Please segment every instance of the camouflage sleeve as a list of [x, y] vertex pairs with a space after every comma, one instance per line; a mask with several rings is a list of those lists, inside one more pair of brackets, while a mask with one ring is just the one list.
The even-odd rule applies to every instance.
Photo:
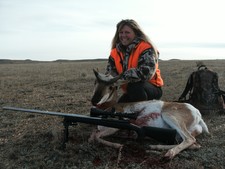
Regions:
[[138, 67], [137, 72], [140, 78], [145, 81], [148, 80], [154, 76], [156, 69], [157, 57], [155, 55], [154, 49], [152, 48], [145, 50], [140, 57], [138, 63]]
[[118, 74], [118, 72], [117, 72], [114, 59], [110, 56], [108, 60], [108, 61], [106, 69], [106, 74], [111, 74], [113, 76], [117, 76]]
[[129, 69], [129, 70], [125, 72], [124, 77], [125, 79], [133, 81], [139, 81], [137, 80], [146, 81], [148, 80], [154, 75], [156, 67], [155, 65], [157, 61], [153, 50], [152, 48], [151, 48], [144, 51], [139, 58], [138, 63], [138, 67], [136, 68]]

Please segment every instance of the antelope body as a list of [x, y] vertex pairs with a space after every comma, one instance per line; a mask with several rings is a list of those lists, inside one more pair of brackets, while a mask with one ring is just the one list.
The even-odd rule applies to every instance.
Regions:
[[[171, 128], [177, 130], [178, 136], [183, 140], [177, 145], [150, 145], [151, 148], [156, 149], [168, 149], [167, 154], [166, 152], [165, 157], [172, 158], [180, 152], [185, 149], [190, 148], [200, 148], [200, 146], [196, 141], [195, 137], [203, 132], [209, 133], [207, 126], [203, 120], [201, 115], [198, 109], [187, 103], [166, 102], [159, 100], [154, 100], [137, 102], [127, 103], [117, 103], [118, 96], [117, 95], [117, 87], [121, 85], [125, 81], [120, 80], [120, 76], [114, 77], [107, 75], [102, 74], [94, 70], [96, 78], [96, 82], [95, 87], [94, 94], [92, 98], [92, 104], [106, 110], [111, 108], [115, 108], [116, 112], [134, 113], [138, 113], [138, 116], [136, 120], [131, 120], [131, 124], [132, 123], [139, 126], [149, 126], [161, 128]], [[98, 130], [92, 133], [90, 140], [96, 140], [101, 143], [118, 148], [122, 147], [121, 144], [109, 142], [103, 139], [103, 137], [111, 135], [120, 129], [110, 128], [102, 126], [98, 126]]]

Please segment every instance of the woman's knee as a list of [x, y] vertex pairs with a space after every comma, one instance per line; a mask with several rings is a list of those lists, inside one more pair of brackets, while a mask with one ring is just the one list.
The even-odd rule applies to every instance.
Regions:
[[128, 84], [127, 89], [127, 94], [129, 95], [129, 99], [132, 101], [143, 101], [148, 99], [147, 93], [145, 91], [143, 84], [139, 82], [140, 83], [132, 83]]

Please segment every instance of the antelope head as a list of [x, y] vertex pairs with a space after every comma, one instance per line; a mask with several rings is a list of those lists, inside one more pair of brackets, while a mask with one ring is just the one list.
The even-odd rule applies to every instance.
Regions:
[[110, 107], [116, 103], [118, 98], [118, 94], [117, 91], [118, 87], [125, 83], [128, 83], [124, 80], [121, 80], [121, 78], [123, 74], [117, 75], [119, 76], [114, 77], [108, 74], [107, 75], [97, 72], [99, 71], [93, 70], [96, 78], [94, 90], [93, 95], [91, 100], [92, 104], [93, 105], [99, 107], [103, 109]]

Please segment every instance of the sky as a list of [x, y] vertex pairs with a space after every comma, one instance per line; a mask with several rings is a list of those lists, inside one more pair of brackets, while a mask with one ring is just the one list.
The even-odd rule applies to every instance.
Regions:
[[51, 61], [61, 59], [75, 60], [90, 59], [108, 59], [111, 47], [111, 42], [116, 30], [116, 24], [123, 19], [132, 19], [136, 20], [143, 30], [156, 45], [160, 53], [160, 59], [164, 60], [175, 59], [181, 59], [186, 60], [195, 59], [199, 60], [206, 59], [225, 59], [225, 24], [224, 19], [225, 13], [223, 0], [137, 0], [55, 0], [0, 0], [0, 59], [11, 59], [22, 60], [26, 59], [46, 61]]

